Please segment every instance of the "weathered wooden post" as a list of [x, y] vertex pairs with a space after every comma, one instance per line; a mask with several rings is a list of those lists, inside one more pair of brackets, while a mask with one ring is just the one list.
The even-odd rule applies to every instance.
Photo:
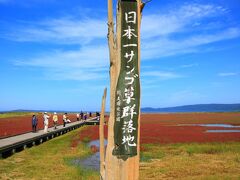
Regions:
[[114, 179], [115, 180], [134, 180], [139, 178], [139, 155], [140, 147], [139, 149], [140, 125], [140, 81], [139, 77], [140, 59], [140, 35], [141, 13], [144, 6], [141, 0], [118, 0], [117, 11], [117, 16], [116, 33], [114, 32], [113, 9], [113, 5], [112, 0], [108, 0], [108, 40], [110, 56], [110, 115], [108, 123], [108, 141], [104, 166], [105, 173], [101, 173], [101, 178], [108, 180]]
[[105, 87], [104, 93], [102, 99], [101, 116], [100, 114], [99, 130], [100, 146], [100, 175], [100, 176], [102, 180], [104, 176], [105, 178], [105, 150], [104, 139], [105, 141], [104, 136], [104, 120], [105, 112], [105, 108], [106, 98], [107, 90]]

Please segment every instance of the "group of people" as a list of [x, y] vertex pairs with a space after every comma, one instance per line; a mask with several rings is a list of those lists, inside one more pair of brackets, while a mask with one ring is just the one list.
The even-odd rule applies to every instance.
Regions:
[[[51, 114], [46, 113], [45, 111], [43, 115], [44, 131], [45, 133], [48, 132], [49, 118], [50, 120]], [[81, 110], [81, 112], [76, 114], [77, 121], [83, 120], [87, 120], [88, 116], [90, 118], [92, 117], [92, 113], [91, 112], [87, 113], [83, 113]], [[37, 132], [38, 119], [36, 115], [34, 114], [32, 117], [32, 130], [33, 132]], [[58, 121], [58, 116], [56, 112], [54, 112], [52, 118], [53, 123], [55, 131], [57, 129]], [[64, 113], [62, 117], [63, 123], [63, 127], [65, 127], [67, 123], [69, 123], [72, 121], [69, 118], [67, 113]], [[97, 111], [96, 114], [96, 118], [97, 116], [99, 121], [100, 114]]]
[[85, 113], [81, 111], [81, 112], [76, 114], [77, 120], [77, 121], [82, 120], [87, 120], [88, 116], [90, 119], [92, 116], [92, 112], [87, 113], [89, 112], [87, 112]]
[[[45, 133], [48, 132], [48, 127], [49, 119], [51, 115], [48, 115], [46, 111], [43, 116], [44, 122], [44, 131]], [[68, 118], [68, 114], [66, 113], [64, 113], [62, 117], [63, 123], [63, 127], [65, 127], [67, 123], [69, 123], [72, 121]], [[56, 112], [54, 112], [54, 114], [52, 118], [54, 126], [55, 131], [57, 129], [58, 121], [58, 117]]]
[[[44, 133], [48, 132], [49, 118], [50, 120], [51, 115], [46, 112], [44, 112], [43, 117], [44, 129]], [[32, 117], [32, 130], [33, 132], [37, 132], [38, 119], [36, 115], [34, 114]], [[57, 129], [58, 121], [58, 116], [56, 112], [55, 111], [52, 117], [52, 119], [55, 131]], [[63, 123], [63, 127], [65, 127], [67, 123], [69, 123], [72, 121], [68, 118], [68, 114], [66, 113], [64, 113], [62, 117]]]

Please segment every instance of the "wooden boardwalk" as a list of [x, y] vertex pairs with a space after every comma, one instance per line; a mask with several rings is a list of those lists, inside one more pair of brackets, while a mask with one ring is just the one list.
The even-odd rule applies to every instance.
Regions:
[[9, 156], [14, 153], [22, 150], [28, 147], [30, 147], [34, 145], [40, 144], [48, 140], [66, 133], [70, 131], [78, 128], [84, 125], [95, 125], [99, 124], [99, 121], [97, 121], [97, 118], [92, 118], [85, 121], [78, 121], [66, 124], [66, 126], [61, 125], [57, 126], [57, 128], [55, 131], [54, 127], [48, 128], [48, 132], [44, 134], [43, 130], [40, 130], [35, 133], [31, 132], [6, 138], [2, 139], [0, 139], [0, 157], [4, 158]]

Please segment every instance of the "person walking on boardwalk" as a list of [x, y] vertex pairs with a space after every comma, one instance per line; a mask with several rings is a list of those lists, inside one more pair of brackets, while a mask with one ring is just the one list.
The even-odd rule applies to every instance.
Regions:
[[37, 131], [37, 126], [38, 120], [35, 114], [32, 116], [32, 131], [35, 132]]
[[77, 120], [78, 122], [79, 120], [80, 114], [78, 113], [76, 114]]
[[87, 118], [87, 113], [85, 113], [84, 115], [84, 119], [86, 122]]
[[54, 129], [57, 129], [58, 117], [56, 112], [55, 111], [53, 117]]
[[67, 122], [68, 116], [67, 118], [67, 113], [64, 113], [63, 116], [63, 126], [64, 128]]
[[49, 120], [50, 116], [46, 113], [48, 112], [44, 112], [43, 118], [44, 120], [44, 133], [48, 132], [48, 128]]
[[83, 112], [81, 110], [80, 117], [81, 115], [81, 120], [83, 120]]

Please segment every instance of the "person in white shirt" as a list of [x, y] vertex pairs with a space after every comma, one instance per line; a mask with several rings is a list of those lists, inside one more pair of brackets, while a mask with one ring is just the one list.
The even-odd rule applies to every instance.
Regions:
[[77, 120], [78, 122], [79, 120], [80, 114], [78, 113], [76, 114]]
[[44, 112], [43, 118], [44, 122], [44, 133], [47, 133], [48, 132], [48, 128], [49, 120], [50, 116], [46, 113], [48, 112]]
[[57, 129], [58, 117], [56, 112], [55, 111], [53, 116], [52, 120], [53, 118], [54, 129], [56, 130]]
[[63, 127], [65, 127], [67, 122], [68, 116], [67, 118], [67, 113], [64, 113], [63, 116]]

